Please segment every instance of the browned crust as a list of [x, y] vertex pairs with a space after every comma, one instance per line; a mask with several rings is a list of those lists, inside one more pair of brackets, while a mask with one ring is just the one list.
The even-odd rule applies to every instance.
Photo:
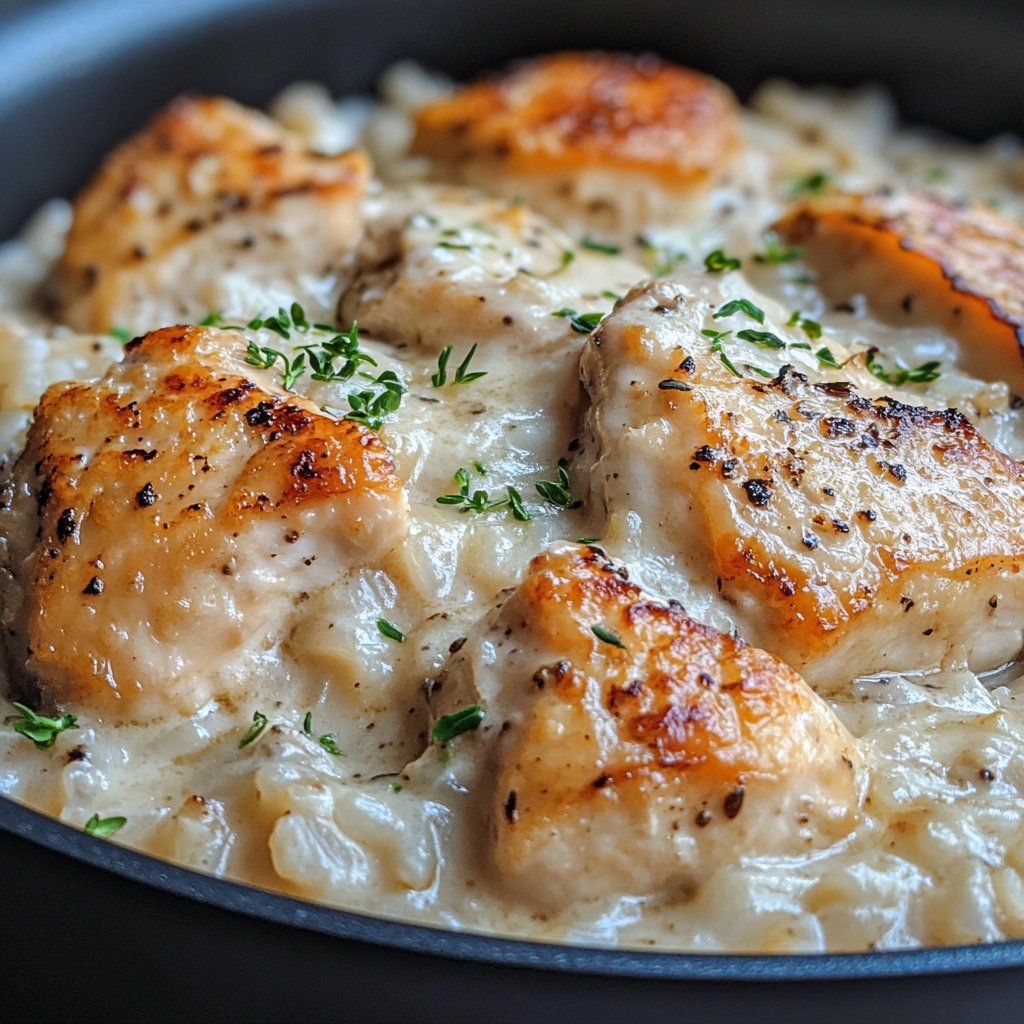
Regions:
[[443, 164], [456, 166], [462, 161], [484, 160], [514, 171], [529, 172], [578, 169], [589, 166], [636, 170], [684, 184], [707, 178], [729, 159], [738, 144], [738, 106], [724, 85], [696, 72], [664, 63], [651, 56], [564, 52], [517, 64], [504, 73], [481, 80], [418, 112], [413, 151]]

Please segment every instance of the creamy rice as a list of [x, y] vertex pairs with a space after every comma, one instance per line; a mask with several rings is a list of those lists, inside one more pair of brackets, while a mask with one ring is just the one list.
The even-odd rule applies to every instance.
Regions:
[[[406, 381], [410, 394], [383, 432], [413, 503], [412, 539], [400, 559], [358, 571], [310, 598], [281, 648], [266, 654], [279, 667], [279, 692], [254, 687], [246, 701], [212, 702], [191, 718], [114, 727], [79, 709], [79, 724], [42, 752], [8, 728], [0, 730], [0, 793], [80, 827], [94, 814], [128, 818], [114, 840], [197, 869], [342, 907], [462, 929], [561, 941], [681, 950], [782, 952], [879, 949], [992, 941], [1024, 934], [1024, 686], [1014, 668], [982, 681], [954, 657], [938, 672], [853, 680], [831, 707], [862, 745], [868, 767], [864, 816], [857, 830], [838, 844], [795, 858], [750, 857], [715, 872], [701, 885], [650, 896], [618, 893], [560, 914], [539, 914], [507, 897], [481, 855], [481, 800], [463, 781], [472, 778], [472, 746], [453, 744], [448, 761], [420, 759], [429, 722], [421, 685], [442, 670], [450, 644], [467, 634], [535, 554], [553, 541], [593, 535], [603, 525], [595, 508], [554, 511], [536, 501], [531, 483], [551, 475], [574, 430], [575, 353], [550, 353], [544, 374], [514, 353], [481, 350], [473, 366], [489, 374], [463, 393], [429, 388], [439, 352], [427, 336], [417, 345], [368, 338], [363, 348]], [[561, 287], [582, 291], [601, 312], [631, 285], [629, 258], [649, 267], [652, 248], [685, 252], [692, 264], [714, 249], [747, 254], [762, 248], [762, 231], [781, 211], [793, 181], [824, 171], [850, 191], [898, 182], [983, 199], [1013, 218], [1024, 218], [1021, 145], [1011, 138], [973, 147], [898, 125], [890, 100], [880, 91], [802, 90], [782, 82], [764, 85], [743, 117], [747, 143], [739, 173], [715, 192], [707, 217], [683, 231], [650, 232], [645, 243], [595, 269], [581, 258], [546, 289], [554, 309]], [[69, 220], [68, 205], [58, 200], [44, 207], [19, 238], [0, 249], [0, 450], [9, 471], [39, 395], [54, 381], [99, 377], [122, 348], [116, 337], [78, 335], [38, 311], [35, 292], [59, 253]], [[362, 142], [386, 185], [375, 185], [366, 203], [379, 224], [419, 203], [453, 229], [473, 232], [474, 214], [416, 189], [424, 164], [405, 155], [415, 106], [446, 93], [449, 82], [405, 63], [384, 76], [381, 104], [360, 97], [335, 102], [317, 85], [293, 85], [271, 104], [272, 115], [327, 153]], [[761, 267], [748, 262], [750, 287], [820, 323], [828, 339], [854, 347], [869, 340], [891, 358], [943, 361], [942, 377], [916, 392], [921, 405], [963, 409], [985, 435], [1018, 459], [1024, 456], [1024, 426], [1003, 382], [982, 383], [956, 371], [958, 343], [934, 329], [884, 326], [859, 309], [829, 308], [800, 264]], [[518, 486], [535, 512], [532, 523], [457, 515], [434, 500], [449, 490], [454, 468], [485, 464], [487, 488]], [[628, 516], [601, 541], [657, 592], [677, 593], [681, 582], [671, 564], [640, 549]], [[271, 313], [262, 296], [224, 289], [219, 304], [227, 320]], [[271, 727], [245, 750], [237, 745], [255, 710], [267, 714]], [[379, 616], [401, 625], [407, 642], [396, 646], [375, 627]], [[344, 405], [344, 394], [325, 384], [310, 397], [327, 407]], [[477, 255], [452, 252], [454, 273], [472, 276]], [[328, 731], [345, 754], [335, 757], [315, 740]], [[330, 281], [324, 306], [333, 305], [347, 281]], [[551, 229], [552, 252], [578, 242]], [[710, 624], [729, 631], [732, 622], [707, 608]], [[302, 730], [307, 709], [314, 713], [313, 736]]]

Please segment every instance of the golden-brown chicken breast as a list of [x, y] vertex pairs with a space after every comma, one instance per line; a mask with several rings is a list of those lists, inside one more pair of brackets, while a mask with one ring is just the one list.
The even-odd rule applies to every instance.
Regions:
[[51, 706], [86, 707], [99, 717], [144, 719], [175, 709], [189, 714], [215, 695], [236, 696], [274, 672], [259, 662], [287, 632], [297, 604], [356, 565], [381, 557], [403, 540], [407, 527], [407, 502], [389, 455], [376, 435], [353, 422], [332, 420], [311, 403], [283, 391], [270, 374], [245, 365], [246, 338], [236, 332], [174, 326], [153, 333], [128, 345], [126, 358], [98, 382], [57, 384], [44, 394], [14, 475], [13, 492], [0, 515], [5, 538], [4, 625], [11, 661]]
[[799, 246], [816, 269], [820, 285], [830, 299], [840, 302], [862, 293], [875, 313], [896, 324], [935, 324], [961, 343], [963, 369], [983, 379], [1006, 379], [1018, 393], [1024, 393], [1024, 227], [983, 206], [959, 204], [924, 192], [864, 195], [845, 195], [796, 207], [774, 226], [787, 241]]
[[526, 577], [484, 629], [457, 652], [432, 694], [436, 711], [451, 713], [470, 702], [482, 705], [488, 726], [457, 743], [491, 743], [490, 761], [475, 783], [489, 794], [493, 860], [501, 877], [519, 894], [546, 909], [564, 909], [579, 900], [627, 893], [653, 894], [676, 885], [699, 886], [702, 873], [748, 854], [796, 854], [831, 843], [855, 827], [860, 801], [860, 760], [854, 740], [804, 681], [778, 659], [692, 620], [678, 607], [655, 600], [627, 579], [626, 570], [592, 547], [562, 544], [533, 560]]
[[722, 83], [651, 57], [596, 53], [561, 53], [518, 64], [505, 74], [481, 80], [418, 112], [412, 152], [430, 158], [435, 178], [471, 184], [505, 196], [521, 195], [537, 209], [558, 218], [560, 223], [628, 236], [648, 225], [685, 222], [710, 186], [726, 173], [739, 146], [738, 104]]
[[589, 427], [599, 446], [594, 489], [616, 513], [603, 533], [646, 545], [649, 556], [676, 573], [690, 612], [736, 625], [744, 638], [782, 657], [819, 687], [842, 687], [856, 674], [933, 666], [952, 659], [981, 672], [1013, 658], [1021, 648], [1024, 611], [1024, 474], [1019, 464], [994, 447], [958, 411], [924, 408], [918, 397], [880, 381], [865, 369], [872, 352], [817, 354], [797, 329], [755, 320], [736, 304], [738, 295], [752, 295], [738, 274], [720, 278], [701, 274], [637, 288], [597, 329], [583, 355], [583, 374], [593, 403]]
[[330, 314], [339, 264], [361, 232], [361, 202], [368, 174], [366, 157], [356, 151], [329, 157], [308, 150], [302, 140], [261, 114], [221, 98], [187, 97], [178, 99], [135, 136], [116, 148], [75, 202], [73, 223], [51, 285], [59, 318], [78, 330], [103, 332], [117, 326], [139, 334], [162, 324], [200, 320], [210, 309], [247, 319], [298, 299], [320, 320]]

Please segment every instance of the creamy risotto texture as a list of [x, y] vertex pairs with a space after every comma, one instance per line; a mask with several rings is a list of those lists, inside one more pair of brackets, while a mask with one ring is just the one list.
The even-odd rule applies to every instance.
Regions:
[[180, 98], [113, 152], [72, 205], [55, 199], [0, 254], [0, 591], [6, 724], [0, 730], [0, 793], [96, 835], [210, 873], [345, 908], [454, 928], [555, 941], [677, 950], [799, 952], [986, 942], [1024, 934], [1024, 472], [1024, 362], [1024, 156], [1013, 138], [975, 147], [900, 126], [885, 95], [765, 85], [743, 109], [720, 82], [650, 58], [565, 54], [533, 60], [464, 87], [404, 63], [383, 76], [380, 99], [333, 99], [315, 84], [293, 84], [262, 115], [220, 98]]

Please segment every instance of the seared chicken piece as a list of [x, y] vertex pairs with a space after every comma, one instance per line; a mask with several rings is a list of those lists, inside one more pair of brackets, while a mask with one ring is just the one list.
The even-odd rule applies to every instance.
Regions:
[[[979, 672], [1000, 665], [1021, 651], [1024, 616], [1024, 475], [1020, 465], [987, 442], [959, 412], [919, 407], [912, 396], [882, 383], [864, 369], [869, 353], [852, 354], [838, 370], [819, 363], [805, 337], [771, 323], [771, 312], [763, 325], [727, 302], [748, 291], [738, 273], [720, 278], [702, 275], [639, 287], [598, 327], [583, 355], [582, 370], [593, 403], [588, 425], [600, 448], [593, 482], [618, 524], [679, 574], [680, 590], [693, 614], [735, 624], [744, 638], [786, 659], [818, 688], [842, 687], [856, 674], [933, 666], [952, 658]], [[639, 522], [624, 528], [630, 510]]]
[[984, 379], [1006, 379], [1018, 393], [1024, 393], [1024, 227], [980, 205], [963, 206], [927, 193], [882, 193], [868, 196], [846, 195], [797, 207], [773, 227], [788, 241], [800, 247], [817, 271], [819, 283], [829, 298], [839, 302], [863, 293], [874, 313], [896, 324], [935, 324], [961, 342], [963, 370]]
[[330, 310], [339, 265], [361, 233], [361, 203], [369, 171], [366, 158], [357, 151], [329, 157], [308, 150], [301, 139], [261, 114], [224, 99], [185, 97], [175, 101], [138, 134], [115, 149], [75, 202], [73, 222], [51, 286], [60, 319], [79, 330], [104, 332], [117, 326], [139, 334], [160, 324], [199, 320], [211, 309], [248, 318], [298, 299], [311, 315], [322, 319]]
[[488, 725], [453, 742], [491, 745], [476, 784], [488, 792], [493, 861], [510, 888], [545, 909], [565, 909], [580, 900], [624, 893], [651, 894], [676, 886], [698, 884], [702, 874], [747, 855], [797, 854], [832, 843], [856, 826], [861, 792], [860, 758], [854, 741], [823, 702], [798, 675], [774, 657], [691, 619], [676, 605], [660, 603], [627, 580], [626, 572], [595, 548], [562, 544], [533, 560], [525, 579], [486, 627], [459, 650], [432, 691], [435, 711], [451, 713], [469, 703], [481, 703]]
[[628, 259], [582, 249], [552, 223], [520, 204], [491, 198], [457, 187], [421, 186], [410, 189], [405, 204], [392, 200], [383, 213], [368, 217], [365, 237], [356, 252], [354, 280], [343, 295], [338, 315], [343, 322], [357, 321], [370, 335], [387, 341], [439, 350], [447, 344], [460, 352], [474, 343], [499, 342], [503, 351], [564, 349], [567, 335], [581, 342], [582, 335], [572, 331], [569, 317], [556, 315], [561, 311], [606, 313], [616, 296], [646, 275], [642, 267]]
[[403, 540], [408, 526], [407, 502], [388, 453], [377, 436], [353, 422], [333, 420], [311, 403], [282, 391], [270, 371], [257, 371], [244, 363], [246, 338], [236, 332], [174, 326], [129, 343], [125, 359], [98, 382], [53, 385], [43, 396], [13, 478], [13, 492], [0, 515], [6, 539], [3, 624], [11, 663], [22, 670], [21, 688], [37, 687], [46, 706], [87, 707], [95, 716], [145, 720], [173, 709], [190, 714], [214, 696], [240, 697], [250, 686], [268, 681], [259, 661], [288, 631], [297, 604], [356, 565], [380, 558]]
[[661, 62], [654, 57], [593, 53], [562, 53], [519, 64], [503, 75], [486, 78], [418, 111], [412, 152], [430, 159], [434, 178], [471, 184], [504, 196], [522, 195], [535, 208], [577, 229], [590, 229], [629, 239], [645, 226], [686, 222], [700, 206], [710, 187], [727, 172], [740, 145], [738, 106], [726, 86], [701, 74]]

